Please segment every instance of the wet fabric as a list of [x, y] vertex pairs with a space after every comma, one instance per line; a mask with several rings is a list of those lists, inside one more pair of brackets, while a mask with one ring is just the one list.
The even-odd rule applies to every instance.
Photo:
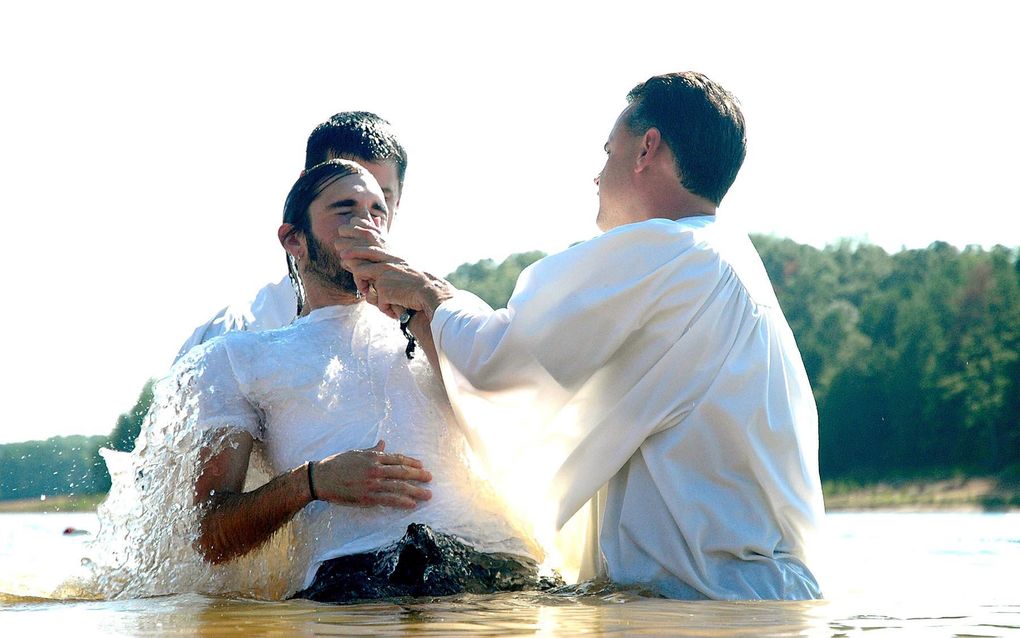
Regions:
[[283, 328], [260, 332], [233, 331], [195, 348], [178, 362], [190, 387], [187, 400], [193, 406], [195, 430], [207, 432], [214, 441], [223, 432], [245, 432], [259, 442], [260, 452], [273, 476], [347, 450], [372, 448], [379, 440], [386, 442], [386, 451], [418, 458], [432, 474], [431, 499], [419, 502], [413, 510], [383, 507], [349, 507], [318, 501], [308, 504], [295, 519], [296, 532], [311, 551], [306, 574], [299, 587], [307, 587], [321, 562], [341, 556], [375, 551], [401, 538], [410, 523], [422, 523], [465, 540], [480, 551], [513, 554], [540, 560], [540, 550], [519, 532], [486, 482], [474, 472], [464, 437], [456, 425], [440, 384], [423, 356], [409, 361], [404, 352], [406, 344], [397, 323], [366, 303], [320, 307]]
[[561, 580], [545, 577], [540, 579], [535, 563], [512, 555], [480, 553], [455, 537], [435, 531], [426, 525], [416, 523], [408, 526], [406, 533], [399, 541], [377, 551], [339, 557], [324, 562], [319, 568], [311, 585], [293, 596], [321, 602], [342, 603], [368, 599], [452, 595], [462, 593], [488, 593], [534, 589], [546, 589], [563, 584]]
[[[671, 597], [690, 599], [800, 599], [817, 597], [820, 590], [807, 564], [823, 511], [817, 457], [817, 412], [800, 354], [761, 261], [746, 234], [712, 218], [660, 219], [625, 225], [532, 264], [521, 275], [506, 309], [494, 310], [463, 290], [437, 308], [431, 325], [449, 395], [463, 427], [499, 485], [517, 487], [520, 504], [560, 527], [588, 501], [599, 523], [591, 527], [586, 578], [604, 573], [617, 583], [646, 585]], [[535, 506], [544, 493], [547, 512]]]

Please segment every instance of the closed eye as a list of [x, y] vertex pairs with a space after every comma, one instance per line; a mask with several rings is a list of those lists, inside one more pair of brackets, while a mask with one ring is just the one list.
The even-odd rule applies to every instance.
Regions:
[[352, 199], [346, 199], [337, 201], [331, 204], [329, 208], [339, 213], [346, 212], [350, 211], [342, 211], [339, 209], [348, 209], [352, 208], [356, 206], [356, 201]]

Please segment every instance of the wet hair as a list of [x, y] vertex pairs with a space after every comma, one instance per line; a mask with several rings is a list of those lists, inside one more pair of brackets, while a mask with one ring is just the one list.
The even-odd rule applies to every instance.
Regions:
[[696, 72], [681, 72], [655, 76], [636, 86], [628, 93], [627, 99], [633, 106], [626, 123], [631, 132], [642, 134], [650, 128], [656, 128], [674, 155], [681, 184], [689, 191], [718, 205], [735, 180], [746, 153], [745, 123], [736, 98], [727, 91], [704, 75]]
[[[315, 165], [303, 171], [291, 189], [286, 199], [283, 214], [283, 223], [291, 224], [292, 228], [291, 233], [301, 232], [312, 241], [309, 207], [322, 191], [334, 182], [347, 176], [367, 174], [367, 170], [358, 163], [344, 159], [331, 159]], [[304, 288], [298, 270], [296, 260], [287, 252], [287, 262], [289, 277], [297, 295], [297, 314], [300, 315], [305, 302]]]
[[328, 120], [318, 125], [309, 136], [307, 143], [305, 168], [309, 169], [332, 158], [345, 158], [370, 162], [393, 162], [397, 169], [399, 187], [402, 189], [407, 165], [407, 153], [397, 138], [390, 123], [386, 120], [372, 113], [363, 111], [349, 111], [335, 114]]

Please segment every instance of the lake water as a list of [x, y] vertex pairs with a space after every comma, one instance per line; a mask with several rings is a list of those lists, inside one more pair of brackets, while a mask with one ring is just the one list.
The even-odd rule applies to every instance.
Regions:
[[95, 531], [96, 515], [87, 514], [0, 514], [0, 636], [46, 636], [58, 633], [76, 636], [303, 636], [326, 635], [590, 635], [725, 636], [1020, 636], [1020, 513], [837, 513], [829, 515], [821, 575], [827, 600], [802, 603], [772, 602], [687, 602], [645, 598], [629, 591], [569, 597], [540, 594], [508, 594], [335, 606], [299, 601], [255, 601], [188, 594], [136, 600], [94, 601], [67, 598], [59, 588], [68, 576], [81, 572], [80, 561], [88, 536], [64, 536], [67, 526]]

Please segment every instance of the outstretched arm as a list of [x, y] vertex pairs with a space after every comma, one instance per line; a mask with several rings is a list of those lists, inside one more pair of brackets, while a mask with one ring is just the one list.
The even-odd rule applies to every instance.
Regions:
[[222, 563], [252, 551], [267, 540], [305, 506], [317, 499], [337, 504], [366, 507], [378, 505], [412, 510], [420, 500], [429, 500], [431, 492], [420, 484], [431, 480], [431, 475], [418, 460], [398, 454], [385, 454], [385, 443], [381, 440], [373, 449], [348, 451], [297, 467], [277, 476], [261, 487], [251, 492], [242, 492], [253, 443], [251, 434], [240, 432], [227, 435], [221, 450], [205, 458], [196, 486], [195, 504], [203, 508], [196, 547], [209, 562]]
[[405, 308], [423, 312], [430, 322], [436, 308], [457, 290], [447, 281], [411, 267], [401, 258], [388, 251], [381, 230], [364, 220], [354, 220], [351, 224], [340, 228], [333, 246], [338, 250], [342, 266], [353, 274], [360, 293], [390, 317], [396, 319]]
[[391, 318], [397, 319], [405, 309], [418, 311], [408, 326], [436, 373], [440, 370], [438, 357], [430, 327], [430, 323], [436, 308], [453, 294], [455, 289], [449, 282], [424, 272], [413, 269], [402, 259], [387, 250], [385, 240], [379, 228], [363, 220], [356, 220], [339, 230], [335, 246], [339, 250], [342, 265], [352, 272], [362, 295]]

